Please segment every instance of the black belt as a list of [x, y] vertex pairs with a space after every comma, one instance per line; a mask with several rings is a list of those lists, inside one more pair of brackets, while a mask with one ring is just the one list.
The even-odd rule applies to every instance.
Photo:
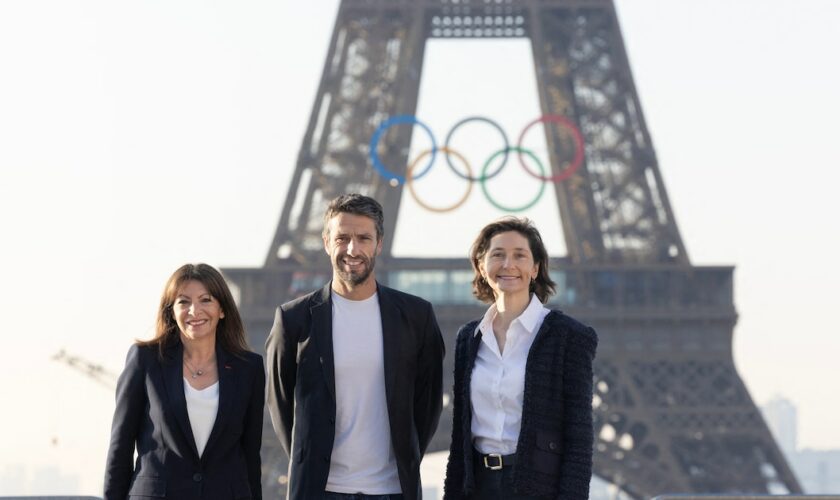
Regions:
[[507, 455], [502, 455], [497, 453], [483, 454], [475, 450], [474, 453], [474, 457], [479, 465], [490, 470], [500, 470], [506, 467], [509, 467], [515, 465], [515, 454]]

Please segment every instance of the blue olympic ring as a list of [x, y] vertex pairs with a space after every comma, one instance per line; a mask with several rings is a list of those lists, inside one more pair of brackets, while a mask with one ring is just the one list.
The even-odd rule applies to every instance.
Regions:
[[387, 170], [380, 160], [377, 149], [381, 137], [388, 128], [395, 125], [404, 124], [416, 124], [423, 128], [429, 136], [432, 144], [430, 157], [426, 166], [416, 175], [412, 177], [412, 180], [419, 179], [430, 170], [435, 161], [438, 148], [431, 128], [412, 115], [397, 115], [389, 118], [380, 124], [372, 136], [369, 146], [369, 155], [374, 169], [383, 177], [391, 181], [395, 180], [400, 184], [405, 183], [405, 177]]

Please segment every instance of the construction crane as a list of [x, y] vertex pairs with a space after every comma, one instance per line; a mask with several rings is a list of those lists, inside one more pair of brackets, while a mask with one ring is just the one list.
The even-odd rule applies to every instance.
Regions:
[[62, 349], [50, 358], [54, 361], [63, 362], [72, 368], [81, 372], [89, 377], [101, 385], [112, 390], [116, 387], [117, 375], [101, 365], [90, 361], [78, 356], [67, 353], [65, 349]]

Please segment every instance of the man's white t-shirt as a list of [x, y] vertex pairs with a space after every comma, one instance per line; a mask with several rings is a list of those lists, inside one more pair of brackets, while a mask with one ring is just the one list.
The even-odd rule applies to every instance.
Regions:
[[361, 493], [375, 495], [400, 494], [401, 490], [391, 438], [385, 389], [382, 326], [377, 293], [362, 301], [348, 300], [332, 292], [332, 334], [334, 357], [336, 400], [335, 436], [326, 490], [339, 493]]

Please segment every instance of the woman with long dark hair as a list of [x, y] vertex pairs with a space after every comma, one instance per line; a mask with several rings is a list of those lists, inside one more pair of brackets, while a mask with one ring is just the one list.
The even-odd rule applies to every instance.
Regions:
[[474, 271], [473, 291], [478, 299], [491, 304], [484, 316], [465, 325], [458, 332], [455, 355], [454, 416], [450, 454], [446, 472], [445, 499], [493, 499], [520, 500], [544, 498], [571, 500], [587, 500], [592, 467], [593, 440], [592, 399], [592, 365], [597, 344], [595, 331], [557, 310], [550, 310], [544, 306], [556, 288], [548, 269], [548, 255], [539, 233], [530, 220], [506, 217], [484, 227], [473, 244], [470, 257]]
[[143, 497], [208, 500], [261, 499], [260, 472], [260, 451], [263, 415], [265, 375], [261, 356], [249, 350], [240, 316], [230, 291], [221, 274], [208, 264], [186, 264], [175, 271], [166, 283], [158, 311], [155, 336], [150, 340], [137, 342], [129, 349], [124, 370], [119, 379], [116, 392], [116, 405], [106, 466], [104, 500], [121, 500]]

